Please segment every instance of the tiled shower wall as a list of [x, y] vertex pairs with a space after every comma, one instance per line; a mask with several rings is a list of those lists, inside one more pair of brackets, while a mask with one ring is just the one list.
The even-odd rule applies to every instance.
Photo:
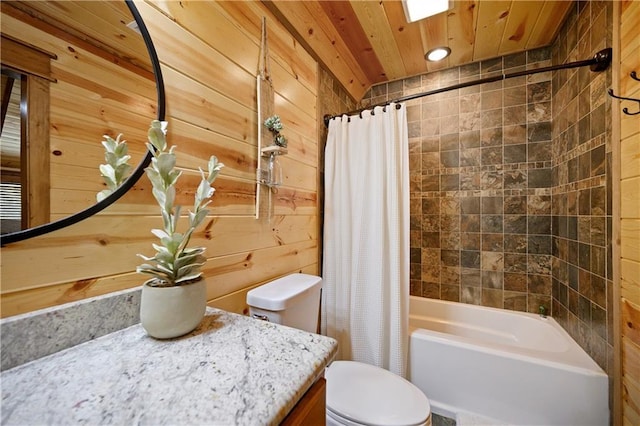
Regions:
[[[611, 269], [611, 103], [605, 92], [611, 82], [611, 71], [592, 73], [588, 67], [536, 74], [434, 95], [408, 102], [411, 202], [411, 294], [421, 296], [537, 313], [541, 307], [554, 316], [572, 336], [607, 372], [612, 373], [613, 320]], [[578, 1], [552, 46], [373, 86], [361, 102], [363, 106], [493, 75], [590, 58], [595, 52], [611, 45], [612, 3], [605, 1]]]
[[[410, 101], [407, 110], [409, 123], [411, 206], [411, 294], [427, 297], [537, 313], [542, 306], [547, 313], [551, 311], [552, 267], [551, 204], [552, 171], [551, 164], [551, 73], [542, 73], [457, 90]], [[363, 102], [380, 102], [402, 96], [503, 73], [551, 65], [551, 50], [544, 48], [374, 86]]]
[[[611, 247], [612, 240], [611, 101], [606, 92], [611, 85], [611, 72], [593, 73], [587, 68], [557, 71], [552, 79], [553, 139], [552, 163], [554, 183], [552, 205], [553, 261], [553, 315], [581, 346], [611, 375], [613, 358], [613, 311]], [[611, 45], [613, 3], [604, 1], [577, 2], [551, 49], [553, 64], [591, 57], [594, 53]]]

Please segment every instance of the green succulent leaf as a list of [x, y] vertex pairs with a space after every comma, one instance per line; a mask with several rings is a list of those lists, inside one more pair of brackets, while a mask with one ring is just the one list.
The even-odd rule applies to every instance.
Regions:
[[153, 120], [150, 128], [148, 132], [148, 139], [155, 149], [161, 152], [165, 151], [166, 147], [166, 138], [160, 121], [156, 120]]
[[206, 209], [202, 209], [195, 213], [189, 212], [190, 220], [190, 226], [193, 228], [197, 228], [203, 221], [206, 217], [209, 211]]
[[109, 189], [107, 189], [100, 191], [97, 195], [97, 201], [100, 202], [111, 194], [113, 193], [113, 191]]
[[161, 153], [156, 157], [155, 168], [162, 177], [167, 181], [176, 163], [176, 159], [175, 155], [165, 153]]
[[107, 135], [103, 135], [103, 140], [101, 143], [105, 150], [105, 164], [101, 164], [99, 167], [101, 174], [110, 192], [100, 191], [96, 196], [97, 200], [101, 201], [120, 187], [130, 174], [131, 167], [128, 163], [130, 157], [127, 153], [129, 149], [125, 140], [120, 140], [122, 134], [119, 134], [116, 140]]
[[[200, 169], [202, 179], [195, 192], [194, 201], [194, 212], [189, 212], [189, 226], [184, 233], [176, 232], [181, 215], [181, 206], [174, 206], [176, 195], [176, 184], [182, 172], [176, 169], [175, 146], [167, 146], [164, 124], [154, 120], [149, 129], [147, 146], [154, 154], [150, 165], [144, 170], [152, 185], [152, 193], [159, 206], [163, 222], [163, 229], [155, 229], [151, 231], [158, 239], [158, 243], [151, 244], [156, 254], [152, 257], [138, 255], [147, 262], [137, 268], [138, 272], [152, 275], [170, 285], [178, 285], [201, 277], [200, 269], [206, 261], [203, 247], [188, 248], [189, 241], [194, 231], [205, 219], [208, 213], [207, 206], [215, 192], [211, 185], [224, 165], [213, 155], [209, 160], [207, 174]], [[127, 154], [124, 150], [121, 154]]]

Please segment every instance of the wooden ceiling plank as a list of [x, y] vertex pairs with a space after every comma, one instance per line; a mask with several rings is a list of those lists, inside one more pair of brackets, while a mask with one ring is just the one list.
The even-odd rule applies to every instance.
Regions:
[[513, 1], [502, 38], [500, 41], [499, 55], [506, 55], [525, 50], [530, 36], [537, 21], [544, 2], [538, 1]]
[[511, 7], [511, 1], [486, 1], [478, 3], [478, 12], [476, 36], [473, 58], [474, 61], [497, 57], [500, 43], [496, 42], [502, 38]]
[[[447, 13], [442, 13], [435, 15], [421, 21], [421, 32], [423, 47], [425, 53], [436, 47], [444, 46], [448, 46], [448, 30], [448, 18]], [[449, 67], [449, 57], [439, 62], [432, 62], [426, 61], [429, 72]]]
[[392, 30], [383, 7], [380, 2], [356, 1], [351, 0], [351, 5], [360, 22], [363, 29], [370, 39], [373, 48], [383, 65], [386, 73], [386, 79], [391, 80], [403, 77], [407, 75], [398, 46], [396, 45]]
[[[341, 39], [349, 41], [346, 45], [361, 66], [370, 81], [379, 81], [384, 80], [384, 69], [377, 56], [367, 36], [361, 26], [353, 9], [348, 1], [319, 1], [318, 4], [329, 19], [331, 24], [339, 34]], [[324, 29], [326, 33], [330, 33], [330, 29]], [[309, 8], [314, 4], [308, 4]]]
[[555, 38], [569, 10], [574, 2], [559, 0], [548, 1], [545, 1], [525, 47], [527, 50], [549, 45]]
[[463, 0], [456, 1], [453, 9], [449, 11], [447, 18], [448, 45], [451, 49], [450, 64], [463, 64], [473, 62], [473, 57], [474, 45], [476, 41], [476, 29], [478, 17], [478, 0]]
[[401, 2], [394, 0], [383, 0], [383, 6], [388, 19], [397, 46], [398, 46], [407, 75], [415, 75], [427, 72], [426, 60], [424, 58], [425, 53], [421, 39], [420, 27], [420, 23], [408, 23]]
[[334, 34], [328, 35], [321, 29], [329, 26], [324, 24], [320, 26], [317, 21], [328, 20], [327, 15], [313, 16], [306, 3], [318, 3], [314, 0], [313, 2], [285, 1], [269, 1], [264, 3], [272, 12], [276, 13], [279, 19], [291, 30], [296, 32], [301, 39], [333, 75], [338, 79], [353, 98], [359, 100], [373, 82], [369, 80], [354, 56], [334, 28]]

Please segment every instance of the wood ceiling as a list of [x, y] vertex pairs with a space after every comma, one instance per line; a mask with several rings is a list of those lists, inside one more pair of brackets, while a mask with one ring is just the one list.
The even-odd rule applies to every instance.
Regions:
[[[355, 100], [359, 100], [372, 84], [406, 77], [544, 46], [551, 44], [574, 1], [472, 0], [455, 0], [449, 11], [412, 23], [407, 23], [401, 2], [397, 0], [305, 1], [274, 0], [264, 2], [267, 6], [334, 75], [343, 85]], [[426, 51], [439, 46], [451, 47], [451, 56], [438, 63], [427, 62], [424, 58]]]

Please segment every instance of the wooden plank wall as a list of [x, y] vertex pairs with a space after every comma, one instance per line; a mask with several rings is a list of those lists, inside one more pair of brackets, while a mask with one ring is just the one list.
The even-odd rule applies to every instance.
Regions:
[[[620, 113], [620, 244], [621, 324], [622, 334], [621, 338], [622, 356], [622, 423], [626, 425], [640, 425], [640, 331], [640, 264], [640, 117]], [[640, 82], [633, 80], [629, 75], [631, 71], [640, 72], [640, 2], [627, 0], [620, 3], [620, 76], [619, 93], [623, 96], [640, 99]], [[626, 107], [632, 112], [638, 110], [638, 105], [630, 102], [614, 102], [615, 107], [620, 108]]]
[[[316, 106], [318, 81], [317, 64], [259, 2], [181, 2], [151, 0], [136, 3], [150, 31], [160, 59], [165, 80], [169, 141], [177, 146], [178, 164], [185, 171], [179, 183], [178, 202], [189, 206], [198, 180], [197, 167], [204, 166], [210, 154], [216, 155], [227, 165], [214, 185], [216, 189], [210, 217], [205, 227], [194, 234], [193, 244], [206, 246], [208, 259], [203, 269], [208, 285], [208, 298], [212, 305], [238, 312], [245, 310], [244, 298], [249, 288], [280, 276], [295, 272], [318, 273], [318, 246], [317, 171], [318, 155]], [[134, 272], [140, 260], [135, 253], [151, 254], [152, 228], [161, 226], [161, 219], [150, 193], [150, 186], [144, 177], [133, 190], [103, 213], [60, 231], [2, 248], [2, 317], [140, 285], [145, 278]], [[261, 17], [267, 15], [271, 68], [275, 89], [275, 112], [281, 116], [289, 143], [289, 154], [281, 159], [285, 184], [273, 195], [274, 213], [270, 220], [266, 218], [255, 219], [255, 169], [257, 162], [255, 79], [259, 55]]]

